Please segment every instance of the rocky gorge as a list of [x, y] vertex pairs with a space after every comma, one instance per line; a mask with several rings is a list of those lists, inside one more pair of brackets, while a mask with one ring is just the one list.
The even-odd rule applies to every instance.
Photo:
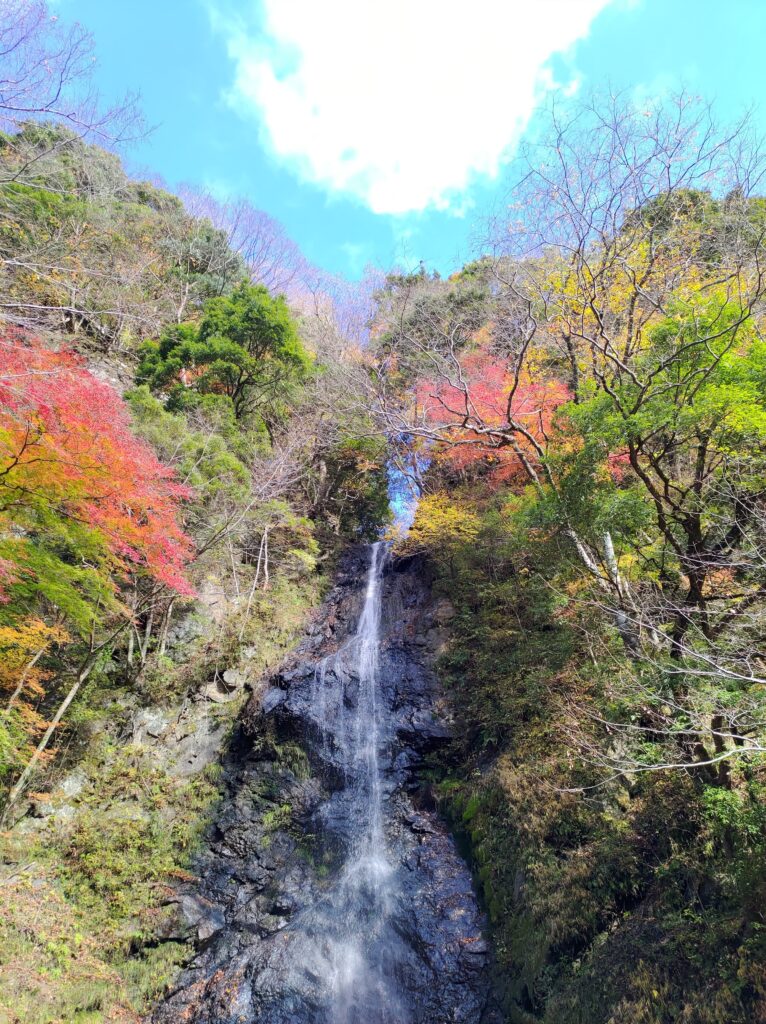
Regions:
[[225, 792], [194, 880], [176, 893], [184, 916], [197, 929], [198, 951], [153, 1019], [155, 1023], [278, 1024], [395, 1024], [475, 1024], [495, 1020], [490, 997], [490, 956], [470, 875], [419, 774], [425, 759], [450, 739], [450, 714], [432, 665], [444, 642], [450, 607], [432, 597], [417, 559], [394, 558], [383, 543], [352, 548], [342, 561], [333, 588], [304, 639], [273, 676], [255, 686], [227, 755]]

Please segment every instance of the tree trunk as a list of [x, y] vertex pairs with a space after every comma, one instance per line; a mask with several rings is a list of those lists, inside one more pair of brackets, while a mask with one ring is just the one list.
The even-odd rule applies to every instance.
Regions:
[[144, 630], [144, 636], [143, 641], [139, 639], [139, 647], [141, 663], [142, 668], [145, 664], [147, 659], [149, 646], [152, 634], [154, 615], [154, 603], [152, 603], [149, 609]]
[[20, 695], [23, 689], [26, 680], [30, 672], [34, 667], [47, 648], [47, 645], [37, 651], [33, 657], [26, 665], [22, 673], [19, 681], [15, 689], [11, 695], [6, 705], [6, 712], [10, 711], [13, 705]]
[[46, 748], [56, 728], [59, 724], [82, 684], [89, 676], [95, 663], [95, 659], [90, 659], [78, 674], [73, 684], [42, 737], [30, 760], [16, 783], [10, 792], [1, 820], [5, 821], [8, 813], [21, 795], [35, 768]]
[[172, 614], [175, 601], [175, 597], [171, 597], [164, 613], [160, 630], [158, 653], [160, 657], [164, 656], [166, 649], [167, 640]]
[[[723, 737], [720, 734], [723, 728], [724, 723], [722, 715], [717, 714], [712, 717], [711, 724], [712, 737], [715, 753], [718, 755], [725, 753], [726, 747]], [[718, 764], [718, 785], [727, 789], [731, 789], [731, 779], [730, 760], [727, 758], [722, 760]]]

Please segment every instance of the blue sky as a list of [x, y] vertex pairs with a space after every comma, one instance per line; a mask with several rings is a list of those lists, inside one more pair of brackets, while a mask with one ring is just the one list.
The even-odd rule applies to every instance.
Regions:
[[762, 106], [766, 0], [470, 0], [152, 0], [56, 0], [53, 7], [63, 20], [78, 20], [94, 33], [99, 58], [96, 79], [105, 101], [129, 89], [140, 90], [146, 119], [156, 130], [127, 153], [130, 169], [159, 175], [173, 188], [185, 183], [207, 187], [220, 198], [244, 196], [279, 220], [313, 263], [335, 273], [357, 278], [367, 262], [415, 267], [420, 260], [444, 274], [473, 256], [476, 224], [509, 173], [507, 161], [534, 116], [535, 105], [553, 90], [628, 89], [650, 97], [683, 85], [715, 103], [725, 118], [755, 105], [757, 121], [766, 129], [766, 111]]

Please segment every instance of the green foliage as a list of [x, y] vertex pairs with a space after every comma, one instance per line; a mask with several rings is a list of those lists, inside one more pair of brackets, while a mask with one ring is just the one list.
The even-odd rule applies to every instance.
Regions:
[[199, 325], [185, 324], [168, 326], [157, 342], [146, 342], [142, 348], [137, 380], [148, 383], [152, 390], [169, 392], [168, 408], [177, 409], [189, 404], [187, 389], [202, 395], [219, 394], [230, 398], [237, 419], [246, 420], [257, 414], [271, 427], [284, 415], [286, 401], [311, 369], [311, 360], [300, 341], [294, 321], [282, 296], [272, 297], [264, 286], [241, 283], [230, 296], [213, 299], [207, 302]]
[[426, 372], [434, 366], [428, 354], [429, 348], [447, 352], [451, 343], [458, 351], [469, 350], [477, 332], [486, 326], [487, 318], [491, 315], [490, 268], [488, 261], [480, 260], [466, 266], [462, 272], [444, 281], [424, 274], [401, 275], [393, 274], [386, 278], [385, 287], [376, 295], [378, 306], [377, 320], [387, 327], [378, 332], [375, 343], [385, 356], [395, 352], [397, 357], [386, 366], [390, 385], [405, 386], [412, 384], [418, 372]]
[[291, 819], [293, 811], [290, 804], [282, 804], [268, 811], [262, 816], [262, 823], [265, 829], [270, 832], [282, 830], [287, 827]]
[[323, 518], [337, 536], [353, 540], [375, 540], [390, 518], [386, 464], [388, 453], [385, 441], [374, 437], [357, 436], [357, 428], [362, 435], [366, 425], [349, 424], [349, 436], [336, 441], [323, 455], [322, 468], [325, 478], [323, 486], [325, 507]]
[[235, 618], [234, 625], [239, 627], [242, 636], [241, 643], [254, 649], [251, 669], [255, 675], [259, 675], [275, 666], [291, 645], [297, 641], [305, 624], [308, 611], [320, 601], [328, 583], [327, 578], [313, 573], [302, 573], [292, 580], [287, 576], [280, 576], [268, 590], [259, 590], [255, 595], [251, 604], [250, 613], [243, 625]]
[[766, 851], [766, 789], [761, 779], [751, 777], [747, 785], [735, 791], [709, 786], [703, 790], [702, 803], [707, 836], [706, 850], [709, 856], [724, 859], [728, 866], [721, 874], [721, 884], [729, 899], [741, 901], [748, 919], [754, 921], [759, 919], [766, 892], [766, 879], [763, 868]]
[[127, 995], [120, 974], [99, 955], [98, 945], [88, 933], [87, 918], [73, 909], [50, 884], [50, 879], [38, 869], [33, 876], [3, 879], [3, 913], [0, 917], [0, 1019], [15, 1024], [60, 1024], [102, 1024], [108, 1011], [114, 1013], [113, 1019], [128, 1022], [134, 1019], [127, 1009]]
[[131, 181], [117, 156], [82, 140], [63, 125], [29, 123], [0, 149], [0, 165], [7, 176], [23, 173], [23, 181], [6, 181], [0, 196], [0, 277], [9, 306], [16, 304], [41, 326], [85, 336], [106, 349], [119, 342], [129, 348], [137, 341], [158, 332], [164, 323], [177, 321], [182, 311], [191, 316], [207, 298], [223, 295], [245, 271], [241, 257], [229, 247], [227, 236], [206, 220], [188, 215], [179, 198], [147, 182]]
[[765, 828], [762, 767], [755, 761], [731, 789], [704, 785], [689, 775], [658, 773], [605, 781], [598, 751], [628, 740], [605, 733], [595, 718], [639, 722], [645, 707], [637, 682], [641, 668], [629, 662], [619, 641], [577, 600], [582, 584], [565, 546], [554, 542], [535, 494], [509, 499], [474, 489], [451, 493], [452, 503], [468, 502], [478, 529], [462, 542], [454, 536], [451, 560], [438, 550], [431, 560], [437, 587], [452, 601], [451, 642], [440, 664], [461, 729], [449, 753], [432, 758], [430, 778], [470, 861], [490, 920], [498, 963], [497, 983], [511, 1020], [582, 1024], [697, 1019], [713, 1024], [749, 1021], [764, 995], [762, 907]]
[[250, 496], [250, 475], [244, 460], [261, 446], [259, 435], [240, 431], [236, 426], [230, 404], [218, 396], [206, 396], [194, 413], [168, 412], [150, 392], [146, 385], [140, 385], [127, 395], [136, 432], [151, 444], [166, 464], [174, 466], [178, 475], [193, 491], [193, 501], [186, 507], [189, 526], [202, 541], [233, 508], [247, 506]]
[[[187, 945], [177, 942], [144, 945], [168, 917], [163, 908], [169, 880], [185, 873], [219, 793], [214, 771], [185, 782], [165, 774], [142, 748], [121, 748], [103, 741], [81, 767], [90, 777], [70, 824], [52, 829], [41, 841], [16, 852], [6, 843], [2, 853], [13, 863], [15, 857], [36, 860], [37, 881], [32, 886], [21, 871], [18, 884], [6, 891], [0, 973], [12, 1004], [0, 1003], [0, 1011], [29, 1012], [23, 1019], [46, 1024], [63, 1021], [135, 1020], [131, 1010], [145, 1010], [155, 1002], [189, 954]], [[22, 961], [28, 974], [17, 970]]]
[[[281, 660], [328, 585], [323, 570], [345, 539], [375, 537], [388, 515], [385, 467], [388, 451], [367, 414], [337, 419], [316, 398], [320, 372], [330, 381], [332, 366], [316, 367], [284, 298], [243, 281], [248, 270], [211, 222], [189, 215], [178, 198], [153, 185], [128, 178], [118, 158], [52, 125], [28, 125], [15, 138], [0, 137], [0, 159], [6, 172], [28, 163], [23, 184], [9, 182], [0, 197], [0, 278], [8, 305], [33, 310], [46, 339], [57, 332], [98, 367], [94, 377], [121, 380], [140, 348], [137, 382], [127, 396], [134, 432], [160, 456], [160, 478], [182, 482], [184, 528], [197, 548], [189, 573], [211, 607], [172, 593], [136, 571], [109, 582], [116, 549], [121, 557], [154, 509], [130, 515], [103, 545], [67, 504], [28, 493], [26, 519], [0, 536], [0, 639], [22, 651], [0, 668], [3, 696], [13, 691], [44, 635], [27, 628], [38, 621], [48, 643], [43, 660], [25, 679], [25, 698], [0, 723], [0, 777], [12, 781], [86, 658], [93, 666], [57, 734], [59, 748], [39, 763], [34, 779], [37, 805], [53, 810], [47, 827], [34, 817], [18, 849], [16, 832], [0, 837], [10, 879], [0, 878], [5, 907], [0, 930], [0, 1018], [45, 1024], [113, 1020], [131, 1024], [159, 998], [192, 950], [186, 942], [167, 941], [173, 910], [166, 905], [169, 885], [186, 875], [218, 796], [217, 765], [189, 780], [163, 768], [165, 751], [128, 743], [134, 712], [146, 703], [177, 709], [182, 699], [234, 667], [253, 681]], [[307, 778], [309, 762], [298, 744], [274, 744], [272, 796], [263, 820], [266, 833], [297, 825], [281, 780]], [[63, 806], [54, 781], [72, 767], [87, 778], [84, 790]], [[207, 715], [230, 726], [243, 698], [209, 707]], [[108, 490], [118, 509], [129, 482], [107, 476]], [[72, 408], [94, 412], [94, 403], [78, 394]], [[103, 435], [97, 420], [81, 446]], [[170, 624], [190, 639], [175, 643]], [[156, 538], [159, 552], [168, 541], [167, 531]], [[125, 631], [111, 635], [108, 628], [120, 621]]]
[[66, 854], [78, 900], [93, 910], [107, 908], [109, 915], [122, 919], [128, 910], [149, 900], [152, 891], [175, 867], [172, 838], [163, 822], [154, 815], [145, 819], [118, 815], [107, 817], [100, 810], [89, 814], [81, 815], [71, 836]]
[[105, 568], [107, 553], [97, 536], [83, 524], [57, 516], [53, 509], [39, 501], [36, 505], [36, 531], [22, 541], [16, 537], [3, 538], [0, 542], [0, 557], [20, 565], [21, 571], [9, 590], [12, 599], [7, 605], [0, 605], [0, 622], [11, 621], [22, 615], [34, 614], [43, 601], [56, 608], [79, 633], [85, 635], [92, 627], [94, 610], [108, 611], [114, 609], [114, 591]]

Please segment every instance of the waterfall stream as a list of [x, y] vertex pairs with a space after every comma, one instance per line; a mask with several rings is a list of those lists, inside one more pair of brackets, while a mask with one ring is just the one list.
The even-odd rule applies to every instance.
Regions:
[[[450, 731], [440, 717], [438, 683], [430, 665], [440, 637], [438, 610], [415, 568], [395, 561], [383, 541], [357, 551], [327, 602], [321, 619], [253, 709], [251, 735], [260, 736], [268, 722], [291, 744], [297, 736], [312, 765], [308, 779], [254, 748], [231, 767], [230, 796], [221, 813], [199, 889], [187, 897], [216, 923], [176, 991], [156, 1015], [156, 1021], [201, 1024], [474, 1024], [492, 1019], [485, 1014], [488, 986], [482, 925], [469, 874], [445, 828], [427, 801], [417, 774], [425, 756], [447, 741]], [[269, 824], [289, 807], [293, 825], [275, 830]]]
[[[338, 1024], [355, 1024], [356, 1020], [372, 1022], [402, 1021], [406, 1019], [385, 972], [386, 960], [378, 942], [387, 928], [392, 905], [392, 868], [387, 855], [382, 808], [382, 786], [379, 762], [379, 745], [388, 741], [384, 724], [379, 719], [378, 685], [382, 571], [387, 552], [383, 541], [372, 545], [363, 607], [355, 635], [336, 653], [323, 659], [313, 675], [313, 701], [325, 751], [329, 745], [337, 751], [344, 768], [344, 789], [350, 809], [346, 819], [354, 828], [345, 838], [346, 857], [335, 888], [325, 898], [319, 908], [306, 913], [318, 941], [326, 950], [329, 968], [326, 978], [328, 1004]], [[358, 690], [350, 706], [343, 682], [349, 676], [358, 680]]]

